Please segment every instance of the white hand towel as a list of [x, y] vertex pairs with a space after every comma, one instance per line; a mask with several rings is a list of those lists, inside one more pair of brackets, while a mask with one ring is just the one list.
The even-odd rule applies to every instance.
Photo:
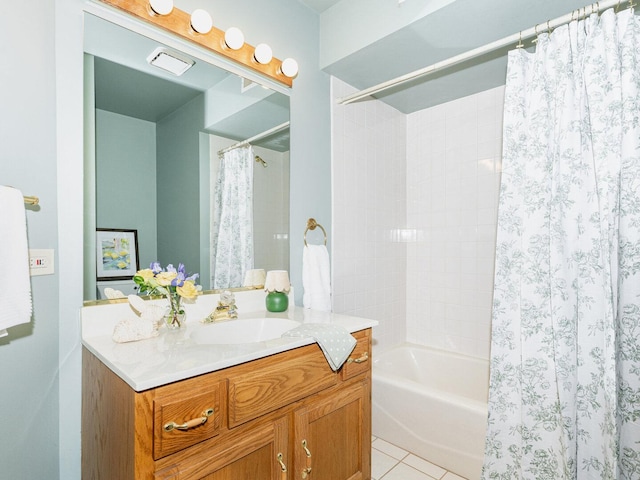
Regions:
[[325, 245], [305, 245], [303, 252], [303, 270], [302, 274], [303, 288], [303, 304], [305, 308], [323, 311], [331, 311], [331, 295], [329, 255]]
[[13, 326], [30, 322], [32, 310], [28, 249], [26, 229], [26, 220], [23, 194], [18, 190], [10, 187], [0, 186], [0, 264], [3, 268], [0, 272], [0, 336], [7, 336], [6, 329]]
[[315, 324], [304, 324], [284, 333], [282, 337], [312, 337], [320, 347], [328, 362], [333, 371], [337, 371], [344, 363], [355, 347], [356, 343], [356, 339], [343, 327], [339, 325], [314, 323]]

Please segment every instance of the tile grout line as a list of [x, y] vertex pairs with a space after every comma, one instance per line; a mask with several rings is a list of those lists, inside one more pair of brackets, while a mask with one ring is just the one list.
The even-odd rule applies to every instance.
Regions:
[[[405, 462], [408, 457], [412, 455], [431, 464], [428, 460], [418, 456], [379, 437], [373, 437], [372, 442], [372, 450], [384, 455], [394, 460], [396, 462], [380, 477], [374, 480], [384, 480], [391, 473], [401, 464], [403, 464], [408, 467], [425, 476], [430, 480], [443, 480], [450, 472], [447, 470], [434, 464], [437, 467], [443, 470], [443, 472], [438, 478], [431, 475], [417, 467]], [[373, 444], [375, 440], [379, 440], [385, 444], [393, 446], [403, 453], [399, 459], [383, 449], [377, 448]]]

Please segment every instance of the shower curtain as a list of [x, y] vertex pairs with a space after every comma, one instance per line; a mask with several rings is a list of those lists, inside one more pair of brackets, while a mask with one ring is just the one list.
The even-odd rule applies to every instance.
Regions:
[[211, 246], [212, 250], [211, 285], [214, 289], [242, 286], [245, 272], [253, 268], [254, 257], [253, 234], [253, 173], [254, 155], [253, 148], [249, 145], [226, 152], [221, 159], [218, 174], [214, 188], [212, 220], [212, 233]]
[[482, 479], [525, 479], [640, 479], [640, 18], [628, 10], [619, 13], [609, 10], [563, 26], [538, 38], [535, 54], [519, 49], [510, 52], [505, 97], [502, 182], [500, 195], [493, 309], [489, 414]]

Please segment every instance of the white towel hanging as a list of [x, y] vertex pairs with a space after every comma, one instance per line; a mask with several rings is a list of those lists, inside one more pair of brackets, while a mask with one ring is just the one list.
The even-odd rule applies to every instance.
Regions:
[[329, 254], [325, 245], [305, 245], [303, 252], [303, 270], [302, 274], [303, 288], [303, 304], [305, 308], [323, 311], [331, 311], [331, 295]]
[[20, 191], [11, 187], [0, 186], [0, 223], [2, 230], [0, 237], [0, 263], [3, 267], [0, 273], [0, 318], [0, 336], [8, 335], [6, 328], [30, 322], [32, 310], [31, 291], [29, 273], [29, 264], [24, 197]]

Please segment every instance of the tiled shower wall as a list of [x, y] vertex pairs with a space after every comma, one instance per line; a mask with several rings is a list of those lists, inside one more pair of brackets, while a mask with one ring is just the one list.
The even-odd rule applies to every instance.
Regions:
[[414, 234], [417, 241], [407, 244], [407, 341], [445, 349], [489, 359], [491, 311], [496, 237], [496, 225], [501, 166], [502, 118], [504, 87], [499, 87], [407, 115], [407, 226]]
[[[497, 209], [500, 174], [503, 86], [411, 114], [405, 115], [378, 101], [333, 106], [332, 158], [333, 180], [333, 311], [374, 318], [381, 323], [374, 330], [375, 347], [383, 349], [404, 341], [433, 346], [488, 359]], [[333, 99], [353, 93], [354, 88], [336, 79], [332, 79]]]
[[[405, 340], [406, 316], [406, 272], [407, 244], [395, 241], [394, 233], [405, 226], [406, 218], [406, 116], [380, 102], [365, 102], [342, 106], [334, 102], [332, 116], [332, 251], [333, 311], [376, 319], [380, 324], [374, 331], [374, 349], [385, 348]], [[354, 88], [334, 78], [332, 82], [332, 98], [338, 98], [353, 92]]]

